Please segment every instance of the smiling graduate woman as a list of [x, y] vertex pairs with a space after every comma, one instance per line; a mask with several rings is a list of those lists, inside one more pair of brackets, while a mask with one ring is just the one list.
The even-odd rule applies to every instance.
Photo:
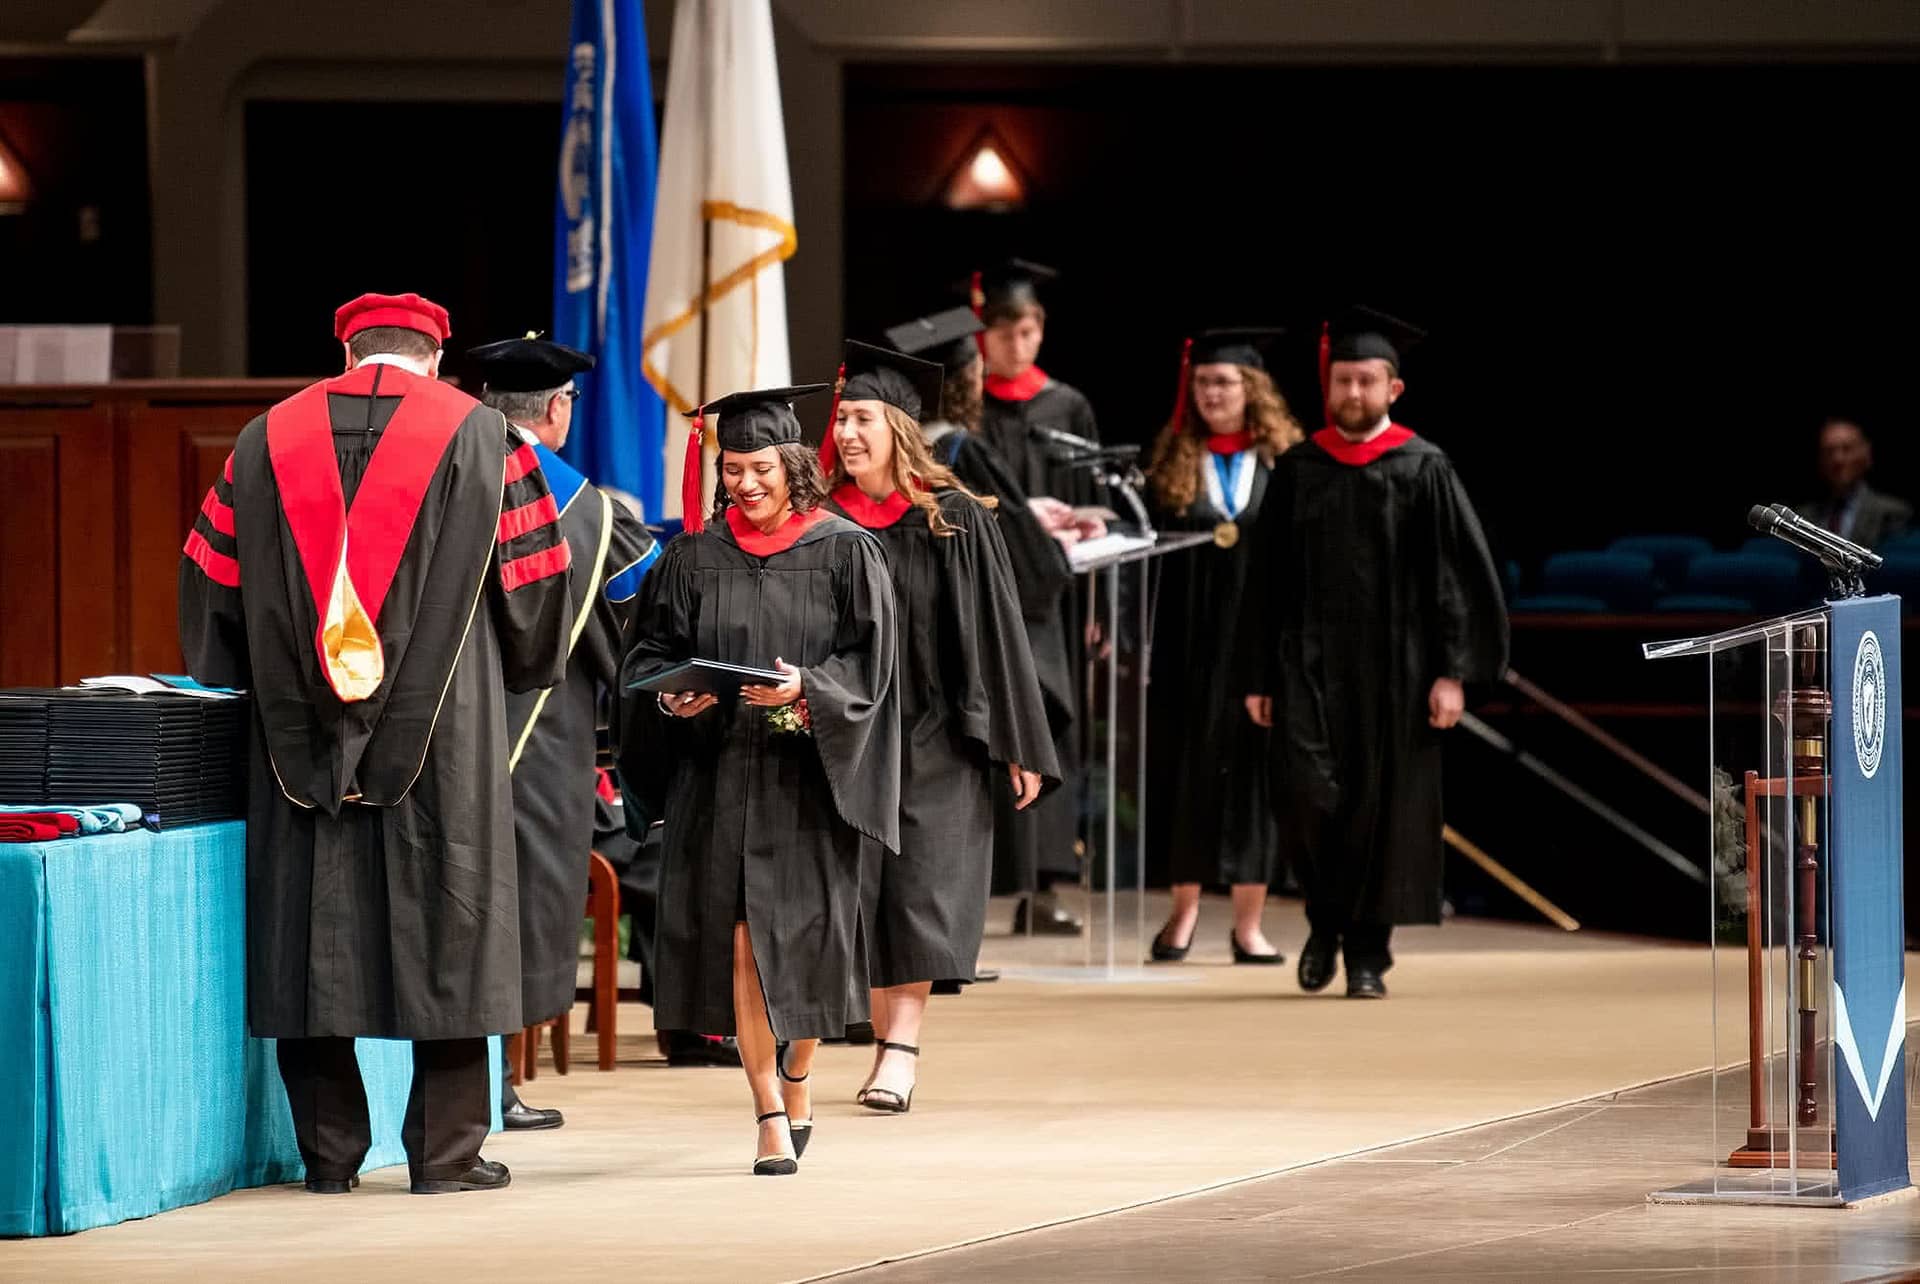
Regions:
[[[655, 1022], [662, 1027], [736, 1035], [760, 1128], [754, 1174], [794, 1173], [813, 1130], [808, 1075], [818, 1041], [868, 1017], [867, 968], [859, 932], [862, 862], [899, 847], [899, 726], [894, 693], [896, 642], [893, 592], [881, 546], [872, 535], [821, 506], [827, 490], [815, 454], [804, 442], [790, 402], [826, 385], [735, 393], [695, 413], [718, 418], [720, 481], [714, 525], [704, 530], [698, 493], [699, 448], [688, 446], [687, 532], [671, 543], [645, 585], [624, 670], [620, 760], [630, 828], [664, 820], [664, 853], [659, 898]], [[776, 671], [783, 681], [721, 692], [641, 690], [634, 686], [693, 658]]]

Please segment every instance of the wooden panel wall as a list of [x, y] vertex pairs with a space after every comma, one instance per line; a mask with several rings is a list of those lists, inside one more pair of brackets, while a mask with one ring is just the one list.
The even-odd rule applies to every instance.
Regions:
[[207, 488], [221, 469], [237, 435], [249, 420], [302, 385], [302, 381], [225, 381], [142, 382], [80, 387], [0, 388], [0, 592], [0, 685], [48, 685], [106, 673], [178, 672], [181, 664], [175, 613], [175, 585], [180, 548]]

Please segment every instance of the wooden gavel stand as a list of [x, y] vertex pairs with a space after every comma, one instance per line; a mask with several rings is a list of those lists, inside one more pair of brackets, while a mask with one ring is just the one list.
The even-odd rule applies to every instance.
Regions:
[[[1832, 1127], [1820, 1127], [1817, 1013], [1820, 801], [1826, 796], [1825, 747], [1832, 703], [1826, 691], [1808, 684], [1780, 694], [1774, 713], [1790, 734], [1791, 803], [1799, 810], [1795, 854], [1795, 965], [1797, 973], [1797, 1073], [1795, 1111], [1798, 1148], [1791, 1146], [1789, 1129], [1771, 1124], [1765, 1090], [1766, 1047], [1763, 925], [1771, 911], [1762, 875], [1759, 798], [1789, 796], [1789, 779], [1764, 778], [1754, 771], [1745, 774], [1745, 827], [1748, 883], [1749, 1125], [1745, 1144], [1730, 1154], [1728, 1165], [1741, 1168], [1811, 1167], [1832, 1169], [1837, 1166]], [[1818, 653], [1808, 649], [1799, 656], [1804, 677], [1810, 680]]]

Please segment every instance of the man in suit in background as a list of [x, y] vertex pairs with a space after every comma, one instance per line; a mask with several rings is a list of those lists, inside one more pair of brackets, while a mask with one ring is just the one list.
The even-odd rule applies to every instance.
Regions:
[[1799, 515], [1855, 543], [1874, 549], [1906, 533], [1914, 510], [1907, 502], [1871, 489], [1865, 479], [1873, 464], [1871, 440], [1860, 425], [1849, 419], [1833, 417], [1824, 422], [1819, 435], [1819, 470], [1828, 493], [1821, 500], [1798, 506]]

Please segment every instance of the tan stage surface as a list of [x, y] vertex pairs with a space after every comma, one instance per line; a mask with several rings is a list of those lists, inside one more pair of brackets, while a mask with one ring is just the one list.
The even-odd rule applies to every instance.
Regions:
[[[290, 1186], [239, 1192], [199, 1206], [59, 1240], [0, 1242], [0, 1278], [41, 1280], [270, 1279], [481, 1279], [797, 1280], [1155, 1200], [1704, 1069], [1710, 1059], [1708, 950], [1533, 926], [1463, 921], [1397, 933], [1391, 1000], [1371, 1004], [1297, 992], [1290, 963], [1305, 932], [1297, 903], [1275, 902], [1267, 929], [1290, 957], [1286, 969], [1228, 965], [1225, 904], [1209, 898], [1184, 983], [1089, 984], [1010, 979], [932, 1002], [918, 1095], [909, 1116], [880, 1116], [851, 1105], [871, 1050], [829, 1046], [815, 1065], [817, 1133], [798, 1177], [751, 1178], [754, 1126], [737, 1070], [668, 1069], [654, 1057], [645, 1008], [623, 1007], [622, 1067], [610, 1074], [593, 1070], [591, 1040], [575, 1035], [572, 1074], [542, 1073], [524, 1095], [568, 1114], [563, 1130], [494, 1138], [486, 1152], [514, 1170], [508, 1192], [433, 1198], [409, 1197], [403, 1168], [374, 1173], [351, 1197], [313, 1198]], [[1078, 943], [989, 938], [987, 961], [1009, 968], [1078, 956]], [[1739, 975], [1722, 966], [1727, 995], [1738, 1001]]]

